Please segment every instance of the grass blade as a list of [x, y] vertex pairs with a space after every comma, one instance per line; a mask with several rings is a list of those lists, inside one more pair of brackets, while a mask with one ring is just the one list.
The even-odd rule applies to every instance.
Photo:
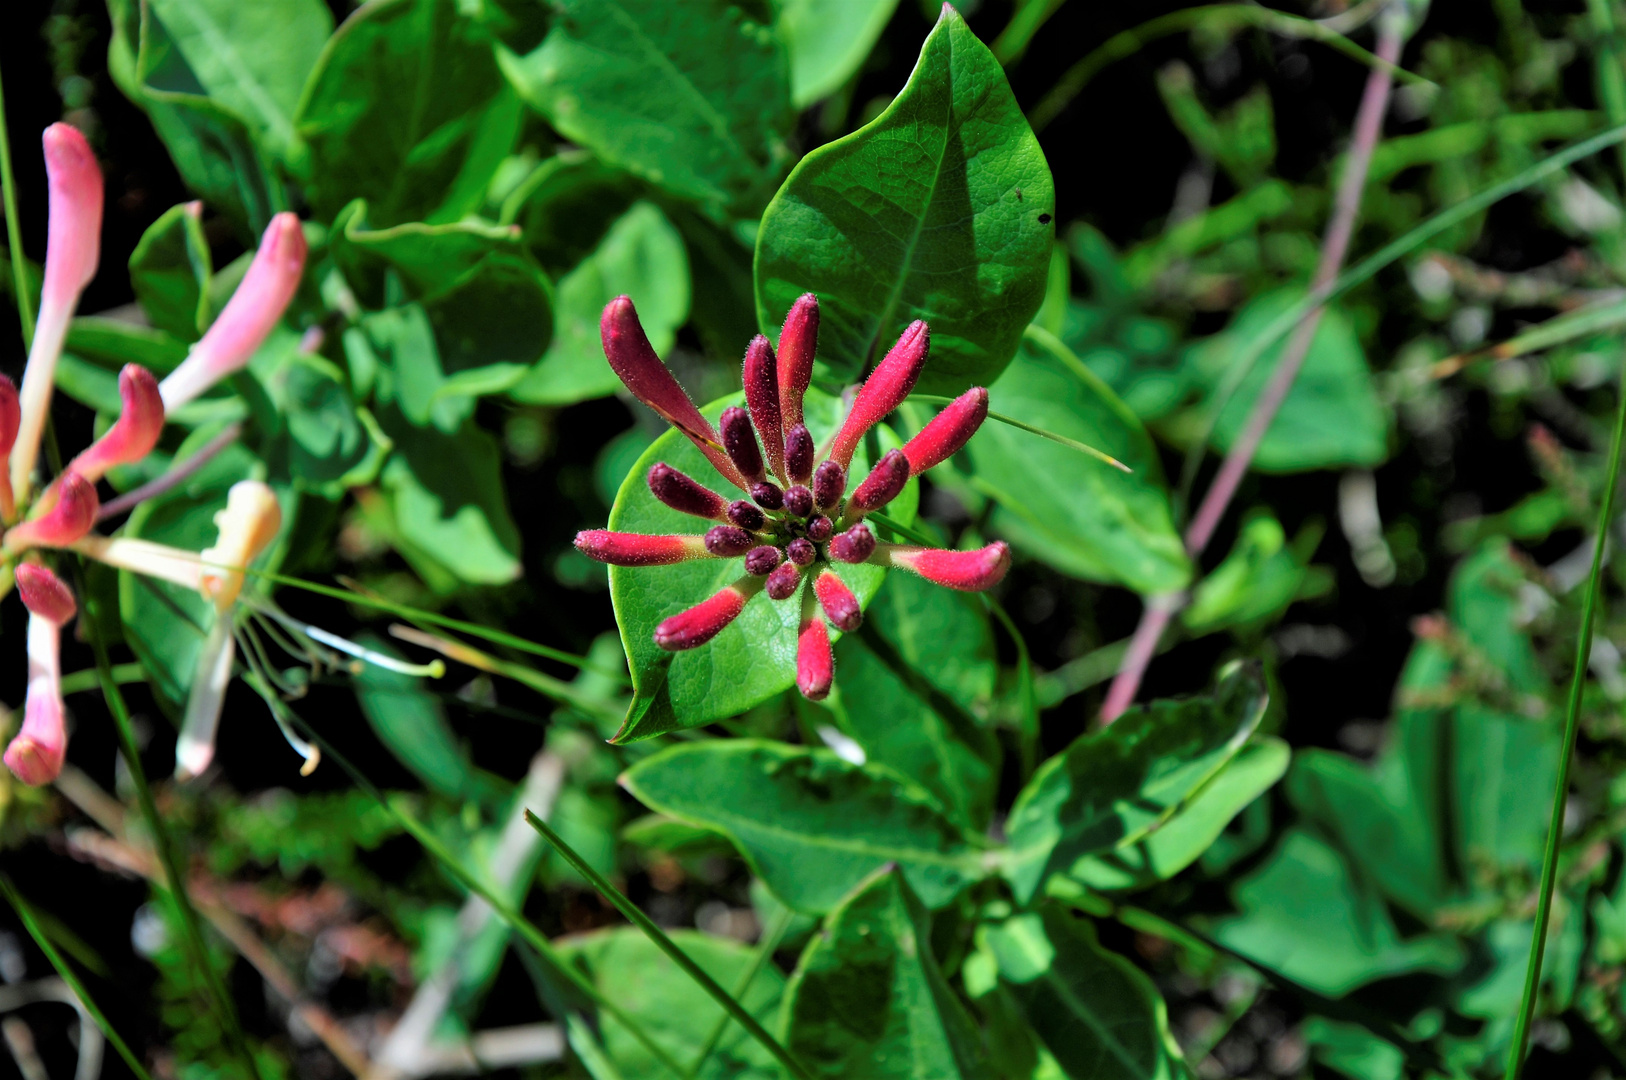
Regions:
[[[763, 968], [769, 962], [795, 917], [789, 907], [778, 907], [772, 921], [764, 930], [751, 965], [737, 982], [732, 996], [742, 999]], [[686, 1080], [695, 1080], [706, 1062], [715, 1050], [732, 1019], [726, 1012], [716, 1023], [698, 1055], [689, 1068]]]
[[27, 272], [27, 263], [21, 245], [21, 234], [8, 132], [5, 117], [3, 78], [0, 78], [0, 189], [3, 193], [8, 248], [12, 267], [12, 283], [24, 342], [25, 352], [32, 347], [35, 319]]

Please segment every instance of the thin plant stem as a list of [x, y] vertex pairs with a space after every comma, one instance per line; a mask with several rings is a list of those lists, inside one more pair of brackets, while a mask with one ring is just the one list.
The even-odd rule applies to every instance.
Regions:
[[153, 1080], [140, 1060], [113, 1027], [88, 993], [78, 976], [40, 927], [31, 908], [7, 877], [0, 873], [0, 893], [16, 912], [27, 931], [85, 1010], [91, 1017], [131, 1070], [141, 1080]]
[[[1052, 441], [1086, 455], [1126, 473], [1133, 473], [1133, 469], [1115, 457], [1080, 441], [1054, 433], [1001, 413], [988, 411], [987, 418]], [[946, 405], [957, 399], [938, 395], [912, 394], [909, 399], [930, 404]]]
[[[751, 964], [736, 983], [733, 992], [734, 997], [743, 998], [761, 971], [771, 959], [792, 922], [793, 914], [789, 908], [781, 906], [777, 909], [771, 922], [765, 929]], [[695, 1080], [703, 1066], [715, 1050], [732, 1019], [726, 1012], [714, 1025], [712, 1030], [686, 1075], [686, 1080]]]
[[651, 919], [564, 841], [545, 821], [527, 810], [525, 818], [559, 853], [626, 917], [648, 937], [793, 1075], [801, 1080], [813, 1080], [811, 1073], [733, 997], [680, 948]]
[[[1383, 16], [1376, 53], [1388, 66], [1372, 68], [1357, 115], [1350, 150], [1336, 197], [1333, 215], [1325, 236], [1312, 291], [1327, 290], [1336, 284], [1355, 226], [1372, 154], [1379, 137], [1392, 86], [1391, 68], [1403, 46], [1403, 24], [1392, 16]], [[1259, 446], [1291, 390], [1315, 336], [1325, 306], [1319, 303], [1297, 326], [1267, 385], [1255, 400], [1242, 431], [1228, 453], [1185, 533], [1185, 549], [1194, 559], [1203, 552], [1230, 503]], [[1184, 603], [1182, 594], [1149, 599], [1121, 667], [1109, 690], [1101, 711], [1102, 722], [1109, 724], [1132, 703], [1167, 623]]]
[[8, 246], [12, 267], [13, 285], [25, 349], [31, 349], [35, 325], [35, 318], [27, 273], [27, 265], [21, 243], [21, 232], [9, 138], [9, 130], [6, 123], [3, 76], [0, 76], [0, 188], [3, 194]]
[[98, 523], [127, 512], [143, 501], [171, 490], [189, 478], [221, 452], [236, 441], [242, 430], [242, 424], [234, 421], [197, 451], [153, 480], [101, 505], [96, 518]]

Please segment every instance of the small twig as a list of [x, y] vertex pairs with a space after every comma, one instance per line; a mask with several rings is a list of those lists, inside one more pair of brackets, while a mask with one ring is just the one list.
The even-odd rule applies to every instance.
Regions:
[[96, 519], [98, 523], [127, 512], [143, 501], [171, 490], [194, 474], [239, 437], [242, 427], [241, 422], [232, 422], [211, 440], [184, 461], [152, 480], [101, 505]]

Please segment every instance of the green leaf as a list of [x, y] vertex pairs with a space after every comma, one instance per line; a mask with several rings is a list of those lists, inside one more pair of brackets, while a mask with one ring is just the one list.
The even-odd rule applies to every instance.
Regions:
[[1125, 713], [1107, 729], [1083, 735], [1037, 770], [1012, 806], [1007, 832], [1010, 849], [1005, 871], [1019, 899], [1026, 902], [1052, 873], [1068, 871], [1081, 857], [1129, 845], [1163, 823], [1232, 759], [1257, 727], [1269, 698], [1256, 667], [1234, 663], [1222, 674], [1213, 695], [1182, 700], [1160, 700]]
[[1092, 925], [1048, 905], [1039, 913], [1019, 915], [999, 924], [985, 924], [976, 932], [979, 947], [993, 953], [1001, 980], [1010, 987], [1034, 1029], [1066, 1074], [1075, 1080], [1177, 1080], [1187, 1075], [1168, 1027], [1166, 1006], [1148, 977], [1128, 961], [1098, 946]]
[[792, 104], [800, 110], [835, 92], [855, 74], [866, 60], [897, 6], [898, 0], [776, 0], [776, 25], [787, 46], [790, 60]]
[[1307, 1018], [1302, 1029], [1305, 1041], [1311, 1048], [1316, 1061], [1353, 1080], [1401, 1080], [1404, 1075], [1405, 1055], [1401, 1049], [1371, 1033], [1368, 1029], [1357, 1024], [1333, 1020], [1326, 1017], [1313, 1015]]
[[296, 141], [292, 120], [303, 86], [332, 30], [332, 16], [322, 0], [255, 0], [249, 4], [234, 0], [149, 0], [152, 10], [210, 98], [247, 120], [258, 138], [281, 159], [288, 159]]
[[997, 62], [952, 7], [947, 7], [925, 43], [909, 83], [881, 116], [857, 132], [813, 150], [799, 163], [763, 215], [757, 243], [755, 290], [758, 322], [772, 334], [798, 295], [812, 290], [821, 299], [820, 378], [825, 384], [853, 382], [886, 352], [911, 320], [926, 319], [932, 330], [932, 358], [919, 381], [920, 392], [952, 395], [995, 379], [1011, 359], [1026, 325], [1043, 299], [1054, 236], [1054, 193], [1048, 167]]
[[1156, 450], [1138, 420], [1107, 387], [1054, 339], [1036, 332], [1025, 340], [1013, 363], [989, 390], [992, 409], [1107, 452], [1135, 470], [1130, 474], [1081, 456], [1077, 451], [1000, 423], [985, 423], [967, 447], [971, 468], [970, 485], [998, 503], [991, 524], [1021, 550], [1072, 576], [1123, 584], [1145, 594], [1182, 589], [1191, 577], [1191, 565], [1173, 521]]
[[434, 225], [411, 221], [383, 229], [370, 228], [368, 221], [369, 203], [359, 198], [346, 205], [334, 219], [329, 248], [359, 299], [370, 308], [389, 306], [387, 275], [393, 270], [406, 297], [419, 300], [446, 292], [487, 258], [498, 252], [518, 253], [522, 246], [518, 228], [513, 226], [490, 226], [473, 220]]
[[637, 199], [644, 185], [627, 174], [608, 165], [584, 150], [567, 148], [541, 162], [504, 200], [500, 220], [518, 224], [533, 255], [551, 276], [561, 277], [591, 254], [609, 229]]
[[[576, 965], [662, 1048], [685, 1065], [696, 1059], [724, 1010], [637, 928], [624, 926], [563, 938], [557, 943], [560, 954]], [[781, 1074], [775, 1059], [736, 1024], [730, 1024], [707, 1060], [695, 1074], [698, 1080], [776, 1080]], [[699, 967], [724, 987], [736, 988], [755, 961], [751, 946], [689, 930], [670, 930], [667, 934]], [[613, 1016], [599, 1016], [603, 1049], [612, 1064], [627, 1078], [669, 1075], [653, 1056]], [[774, 1027], [786, 978], [773, 964], [765, 964], [738, 999], [764, 1026]]]
[[151, 324], [187, 342], [199, 338], [212, 320], [207, 297], [208, 284], [213, 272], [210, 250], [201, 225], [201, 202], [174, 206], [148, 228], [130, 256], [129, 267], [132, 288]]
[[350, 199], [364, 198], [381, 226], [412, 221], [453, 222], [482, 205], [489, 180], [518, 137], [523, 110], [496, 68], [486, 34], [475, 21], [459, 15], [457, 0], [382, 0], [360, 8], [333, 34], [307, 85], [297, 116], [297, 130], [310, 146], [310, 200], [319, 217], [331, 220]]
[[266, 405], [260, 422], [275, 435], [264, 449], [273, 475], [293, 477], [335, 499], [349, 488], [373, 482], [389, 445], [377, 439], [354, 405], [344, 372], [320, 355], [304, 353], [299, 347], [299, 335], [284, 326], [278, 326], [247, 369]]
[[[636, 693], [626, 723], [613, 741], [630, 742], [736, 715], [786, 690], [794, 684], [797, 641], [801, 619], [801, 597], [811, 591], [808, 572], [796, 597], [774, 602], [763, 591], [752, 597], [732, 624], [705, 646], [675, 653], [657, 647], [652, 633], [660, 621], [701, 602], [744, 575], [743, 559], [707, 559], [667, 566], [632, 568], [611, 566], [609, 574], [613, 602]], [[663, 435], [642, 454], [624, 481], [609, 515], [609, 529], [642, 534], [696, 534], [704, 531], [704, 524], [657, 501], [649, 491], [645, 478], [650, 467], [661, 460], [715, 490], [733, 491], [687, 438], [672, 429]], [[808, 393], [803, 415], [816, 440], [824, 441], [835, 431], [844, 415], [839, 399], [814, 391]], [[868, 564], [838, 564], [832, 567], [866, 606], [887, 576], [883, 568]], [[877, 427], [874, 439], [866, 438], [854, 458], [849, 474], [863, 477], [872, 461], [898, 441], [889, 428]], [[913, 521], [919, 486], [913, 483], [886, 509], [889, 516], [906, 523]], [[712, 421], [739, 396], [712, 403], [701, 411]]]
[[980, 1033], [942, 974], [932, 952], [930, 917], [896, 867], [885, 867], [868, 878], [829, 915], [822, 930], [803, 953], [785, 994], [784, 1015], [786, 1047], [816, 1076], [862, 1080], [984, 1078], [991, 1075], [982, 1061]]
[[933, 799], [882, 766], [853, 766], [828, 751], [800, 748], [769, 741], [738, 739], [681, 744], [638, 763], [622, 776], [622, 785], [653, 810], [727, 835], [776, 896], [795, 910], [817, 913], [829, 911], [864, 878], [889, 862], [896, 862], [920, 899], [933, 910], [948, 903], [968, 884], [984, 875], [983, 856], [936, 807]]
[[728, 208], [749, 215], [762, 205], [789, 154], [783, 143], [792, 123], [785, 56], [773, 30], [751, 18], [740, 6], [719, 0], [693, 0], [679, 5], [662, 0], [558, 0], [551, 29], [539, 47], [521, 56], [502, 46], [497, 52], [503, 70], [522, 96], [567, 139], [676, 196], [699, 202], [718, 212]]
[[71, 321], [65, 349], [115, 374], [127, 363], [138, 363], [160, 376], [172, 370], [184, 360], [188, 351], [187, 343], [164, 332], [105, 317], [81, 316]]
[[[1300, 596], [1310, 576], [1310, 569], [1289, 544], [1281, 524], [1265, 509], [1250, 513], [1226, 558], [1193, 589], [1192, 602], [1180, 615], [1187, 628], [1200, 634], [1231, 626], [1260, 624], [1278, 615]], [[1319, 529], [1311, 534], [1319, 540]]]
[[612, 225], [595, 250], [559, 282], [557, 292], [557, 330], [546, 354], [509, 393], [513, 399], [529, 404], [568, 404], [613, 393], [622, 385], [605, 359], [598, 325], [604, 308], [616, 296], [631, 295], [651, 345], [659, 355], [665, 355], [674, 344], [677, 330], [688, 320], [690, 302], [689, 265], [681, 236], [653, 204], [640, 201]]

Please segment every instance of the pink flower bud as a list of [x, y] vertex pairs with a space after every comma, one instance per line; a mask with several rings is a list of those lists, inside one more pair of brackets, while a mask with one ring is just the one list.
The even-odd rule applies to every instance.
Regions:
[[889, 503], [899, 495], [910, 478], [910, 463], [902, 451], [893, 449], [884, 454], [865, 480], [853, 493], [848, 502], [849, 510], [865, 513], [879, 509]]
[[985, 388], [973, 387], [949, 404], [912, 439], [905, 445], [903, 452], [910, 464], [910, 476], [917, 476], [945, 460], [961, 449], [987, 418], [990, 396]]
[[16, 386], [8, 377], [0, 375], [0, 522], [11, 522], [16, 516], [15, 501], [10, 477], [9, 456], [17, 438], [21, 417]]
[[660, 648], [670, 651], [680, 651], [697, 647], [708, 642], [728, 626], [740, 613], [754, 588], [749, 590], [737, 582], [722, 589], [710, 598], [678, 614], [663, 620], [656, 628], [653, 635], [654, 641]]
[[120, 371], [119, 388], [122, 404], [119, 419], [93, 445], [82, 452], [70, 463], [68, 468], [92, 482], [100, 479], [111, 467], [140, 461], [156, 446], [165, 422], [165, 412], [157, 380], [146, 368], [130, 363]]
[[792, 563], [801, 567], [806, 567], [812, 564], [817, 556], [817, 551], [812, 542], [800, 536], [790, 541], [785, 548], [787, 556]]
[[757, 576], [766, 576], [783, 563], [784, 554], [779, 548], [772, 545], [761, 545], [751, 549], [746, 555], [745, 566], [748, 573]]
[[632, 394], [679, 430], [693, 442], [727, 480], [743, 489], [746, 483], [721, 446], [720, 436], [710, 422], [705, 419], [650, 345], [629, 296], [620, 296], [606, 305], [601, 318], [601, 339], [607, 361]]
[[4, 762], [23, 783], [35, 786], [54, 781], [62, 770], [66, 746], [65, 709], [61, 694], [59, 630], [77, 610], [71, 593], [55, 575], [41, 566], [22, 564], [17, 569], [18, 589], [30, 613], [27, 631], [28, 678], [24, 722], [5, 752]]
[[93, 527], [100, 504], [94, 486], [76, 473], [69, 471], [60, 477], [56, 504], [45, 513], [15, 526], [5, 533], [2, 547], [7, 554], [14, 554], [33, 547], [65, 547], [84, 536]]
[[768, 511], [778, 511], [784, 506], [784, 491], [769, 480], [750, 485], [749, 493], [758, 506]]
[[798, 423], [787, 429], [785, 437], [785, 467], [788, 479], [794, 484], [806, 484], [812, 475], [816, 449], [812, 435], [804, 424]]
[[803, 399], [810, 383], [817, 345], [820, 314], [817, 297], [811, 292], [797, 299], [787, 314], [779, 339], [777, 380], [780, 394], [780, 412], [784, 429], [803, 423]]
[[975, 551], [956, 551], [907, 545], [891, 546], [884, 551], [891, 566], [910, 570], [937, 584], [960, 591], [981, 591], [991, 588], [1002, 580], [1011, 565], [1010, 548], [1001, 540]]
[[44, 619], [59, 627], [70, 621], [76, 613], [77, 606], [72, 592], [62, 580], [45, 566], [29, 563], [22, 563], [16, 567], [15, 578], [21, 600], [33, 616]]
[[860, 523], [833, 537], [829, 544], [829, 554], [832, 560], [845, 563], [860, 563], [866, 561], [876, 549], [876, 540], [873, 533], [867, 525]]
[[846, 469], [836, 462], [826, 460], [818, 465], [813, 476], [813, 490], [816, 507], [821, 511], [830, 509], [838, 503], [845, 491], [846, 483]]
[[926, 322], [917, 320], [908, 327], [894, 346], [877, 366], [860, 389], [851, 411], [834, 440], [827, 456], [847, 467], [858, 443], [869, 429], [896, 408], [910, 394], [926, 361], [929, 351], [929, 331]]
[[201, 340], [195, 344], [186, 360], [163, 380], [160, 388], [165, 409], [171, 413], [245, 366], [281, 318], [299, 286], [308, 249], [298, 217], [289, 211], [276, 214], [266, 229], [252, 263], [229, 301]]
[[824, 543], [830, 540], [834, 532], [834, 525], [830, 518], [822, 514], [809, 521], [806, 530], [807, 537], [815, 543]]
[[675, 510], [702, 518], [721, 520], [726, 516], [728, 505], [724, 499], [675, 468], [661, 462], [652, 466], [647, 476], [648, 488], [658, 500]]
[[580, 531], [574, 541], [576, 548], [591, 559], [614, 565], [633, 567], [667, 565], [708, 556], [703, 537], [686, 535], [648, 535], [598, 530]]
[[788, 561], [783, 563], [769, 574], [765, 583], [765, 589], [771, 600], [782, 601], [794, 595], [801, 580], [802, 568], [793, 562]]
[[784, 472], [779, 392], [775, 354], [767, 338], [759, 334], [751, 342], [745, 354], [742, 375], [744, 391], [752, 421], [761, 438], [772, 471], [783, 480]]
[[741, 475], [749, 482], [756, 482], [765, 479], [762, 456], [757, 443], [757, 439], [747, 411], [737, 406], [726, 408], [720, 416], [720, 427], [723, 447]]
[[834, 660], [827, 628], [822, 618], [815, 616], [805, 621], [798, 638], [796, 683], [799, 690], [806, 699], [820, 701], [827, 697], [833, 684]]
[[850, 632], [858, 629], [862, 622], [862, 613], [858, 599], [839, 576], [831, 570], [823, 570], [815, 580], [814, 587], [815, 593], [821, 607], [832, 624], [843, 631]]
[[761, 509], [751, 503], [744, 500], [737, 500], [728, 506], [726, 515], [729, 522], [750, 531], [760, 531], [766, 526], [766, 518]]
[[706, 533], [703, 540], [704, 546], [709, 553], [717, 557], [730, 558], [742, 555], [757, 545], [757, 538], [745, 530], [733, 525], [716, 525]]

